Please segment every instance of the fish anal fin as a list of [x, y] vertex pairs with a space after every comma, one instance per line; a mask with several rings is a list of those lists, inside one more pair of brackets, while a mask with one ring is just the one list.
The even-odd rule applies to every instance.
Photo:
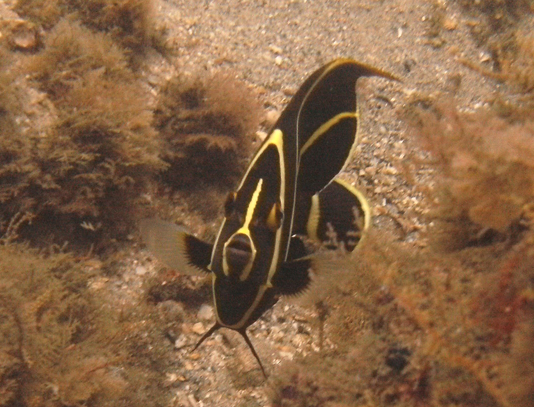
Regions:
[[196, 275], [209, 272], [208, 267], [211, 257], [212, 245], [188, 233], [183, 229], [175, 224], [157, 219], [145, 219], [140, 222], [140, 227], [142, 238], [150, 251], [157, 259], [168, 267], [185, 274]]
[[361, 192], [346, 182], [335, 178], [328, 186], [312, 197], [306, 229], [309, 238], [322, 243], [329, 249], [335, 249], [342, 245], [349, 253], [357, 247], [370, 225], [371, 215], [369, 204]]

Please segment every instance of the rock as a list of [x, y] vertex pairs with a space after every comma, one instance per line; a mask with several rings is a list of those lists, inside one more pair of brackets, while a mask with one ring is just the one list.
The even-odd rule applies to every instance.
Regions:
[[147, 272], [147, 271], [146, 267], [140, 265], [136, 267], [135, 272], [136, 274], [141, 276], [146, 274]]
[[38, 32], [37, 27], [33, 23], [23, 20], [12, 20], [8, 22], [10, 31], [8, 39], [12, 47], [19, 49], [26, 50], [30, 50], [34, 49], [38, 46], [39, 40]]
[[205, 304], [203, 304], [200, 308], [197, 314], [198, 318], [202, 320], [212, 320], [214, 315], [212, 306]]
[[270, 128], [274, 125], [280, 116], [280, 112], [278, 110], [270, 109], [265, 113], [265, 117], [264, 121], [265, 127]]
[[273, 45], [272, 44], [268, 46], [268, 47], [270, 51], [276, 54], [282, 54], [283, 51], [282, 48], [278, 47], [279, 46]]
[[196, 322], [192, 327], [192, 332], [197, 333], [195, 334], [201, 335], [205, 333], [205, 329], [203, 324], [200, 322]]
[[188, 341], [186, 339], [183, 335], [181, 335], [176, 340], [174, 344], [175, 349], [179, 349], [183, 348], [188, 345]]

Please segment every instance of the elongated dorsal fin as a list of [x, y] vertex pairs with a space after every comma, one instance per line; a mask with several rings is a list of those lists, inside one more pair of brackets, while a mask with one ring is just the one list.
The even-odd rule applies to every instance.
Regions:
[[359, 129], [360, 115], [356, 85], [359, 79], [363, 77], [377, 76], [397, 80], [394, 76], [386, 72], [350, 59], [337, 59], [326, 65], [311, 76], [318, 75], [308, 86], [299, 108], [296, 120], [296, 128], [299, 158], [298, 163], [297, 193], [314, 194], [322, 189], [345, 167], [352, 157], [359, 138]]

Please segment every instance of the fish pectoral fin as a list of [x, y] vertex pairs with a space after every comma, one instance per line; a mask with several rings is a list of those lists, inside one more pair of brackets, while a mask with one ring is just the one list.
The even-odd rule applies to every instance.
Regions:
[[291, 237], [290, 242], [288, 253], [286, 257], [286, 262], [290, 262], [307, 256], [312, 253], [306, 246], [301, 236], [295, 235]]
[[282, 263], [279, 269], [273, 278], [272, 283], [280, 295], [297, 295], [306, 291], [309, 287], [312, 281], [311, 271], [312, 263], [311, 258], [307, 257]]
[[367, 200], [361, 192], [346, 182], [336, 178], [322, 190], [312, 197], [306, 227], [306, 232], [309, 238], [315, 241], [320, 242], [328, 249], [336, 249], [342, 246], [351, 253], [358, 245], [370, 226], [371, 212]]
[[143, 241], [147, 246], [150, 251], [157, 259], [168, 267], [185, 274], [192, 275], [198, 275], [204, 273], [209, 273], [208, 266], [210, 262], [213, 245], [203, 241], [188, 233], [182, 228], [172, 223], [163, 221], [158, 219], [145, 219], [140, 222], [140, 229]]

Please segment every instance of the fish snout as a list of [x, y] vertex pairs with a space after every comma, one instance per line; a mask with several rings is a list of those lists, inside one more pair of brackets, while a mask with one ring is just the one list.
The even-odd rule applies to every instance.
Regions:
[[240, 233], [233, 236], [226, 245], [225, 252], [226, 261], [229, 271], [229, 275], [240, 276], [245, 269], [252, 263], [254, 256], [252, 241], [247, 235]]

